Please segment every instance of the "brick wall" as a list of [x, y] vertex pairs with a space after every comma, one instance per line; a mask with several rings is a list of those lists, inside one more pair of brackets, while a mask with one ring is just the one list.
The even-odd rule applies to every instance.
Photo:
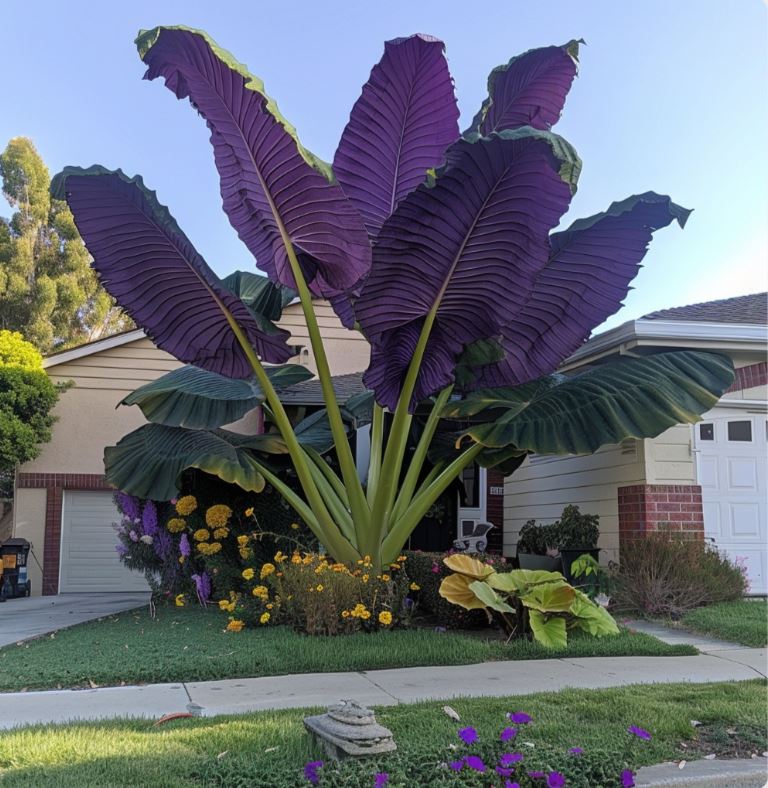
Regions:
[[736, 376], [734, 382], [728, 391], [739, 391], [750, 388], [768, 384], [768, 362], [762, 362], [743, 367], [736, 370]]
[[487, 496], [486, 515], [487, 521], [497, 526], [488, 533], [488, 550], [497, 553], [503, 553], [504, 509], [504, 477], [502, 473], [496, 470], [490, 469], [487, 473]]
[[704, 539], [704, 528], [701, 487], [697, 485], [652, 485], [646, 484], [627, 486], [618, 488], [618, 498], [620, 549], [634, 539], [642, 538], [648, 534], [663, 531], [676, 535], [699, 540]]
[[64, 490], [93, 491], [112, 491], [103, 476], [98, 474], [29, 473], [18, 473], [17, 478], [17, 487], [26, 489], [37, 488], [46, 489], [45, 533], [43, 551], [43, 572], [42, 595], [58, 595], [62, 507]]

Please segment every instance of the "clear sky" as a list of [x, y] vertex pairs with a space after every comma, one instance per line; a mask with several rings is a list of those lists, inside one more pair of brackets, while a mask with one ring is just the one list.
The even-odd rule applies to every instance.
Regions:
[[[222, 276], [237, 268], [252, 271], [254, 262], [221, 211], [218, 184], [205, 126], [186, 102], [178, 102], [159, 80], [148, 84], [133, 43], [137, 30], [161, 24], [183, 24], [204, 29], [266, 82], [267, 89], [297, 129], [306, 147], [330, 161], [351, 107], [387, 39], [420, 31], [444, 39], [465, 125], [484, 97], [488, 70], [531, 47], [585, 38], [580, 70], [557, 130], [573, 143], [585, 162], [578, 193], [564, 223], [605, 209], [611, 201], [650, 189], [671, 195], [676, 202], [695, 209], [684, 232], [672, 227], [658, 233], [625, 306], [606, 327], [660, 308], [765, 290], [768, 273], [768, 56], [765, 1], [755, 0], [508, 0], [485, 4], [454, 0], [309, 0], [273, 2], [140, 0], [103, 2], [25, 0], [4, 4], [2, 16], [3, 87], [0, 102], [0, 147], [17, 134], [31, 137], [53, 173], [68, 164], [86, 166], [95, 163], [143, 175], [209, 263]], [[10, 211], [0, 199], [0, 214]]]

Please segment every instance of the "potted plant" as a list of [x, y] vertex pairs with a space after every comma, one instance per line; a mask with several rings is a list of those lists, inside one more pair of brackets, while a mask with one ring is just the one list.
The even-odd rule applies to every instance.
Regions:
[[563, 573], [570, 583], [574, 583], [575, 577], [572, 568], [573, 563], [581, 556], [590, 555], [596, 563], [599, 557], [598, 541], [599, 537], [599, 515], [581, 514], [578, 506], [568, 505], [564, 509], [560, 519], [552, 526], [556, 534], [556, 542], [562, 558]]
[[527, 521], [520, 531], [517, 546], [517, 559], [520, 568], [525, 569], [553, 571], [559, 571], [561, 567], [560, 555], [557, 546], [556, 534], [553, 525], [537, 525], [534, 519]]

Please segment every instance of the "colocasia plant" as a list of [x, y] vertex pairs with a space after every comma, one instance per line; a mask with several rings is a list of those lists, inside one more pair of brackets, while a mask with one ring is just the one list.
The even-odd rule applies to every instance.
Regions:
[[[732, 382], [732, 364], [719, 354], [670, 352], [603, 365], [568, 378], [553, 372], [596, 326], [620, 307], [655, 230], [687, 219], [690, 212], [652, 191], [629, 197], [559, 232], [552, 232], [568, 209], [582, 166], [573, 146], [553, 132], [577, 69], [578, 42], [532, 50], [491, 71], [487, 97], [463, 133], [459, 129], [457, 104], [442, 41], [420, 34], [388, 42], [349, 118], [331, 166], [307, 150], [257, 78], [202, 32], [182, 27], [160, 27], [140, 33], [136, 43], [150, 80], [161, 78], [178, 99], [187, 98], [208, 126], [225, 212], [268, 280], [240, 271], [220, 281], [142, 179], [99, 167], [65, 169], [51, 185], [56, 196], [66, 199], [105, 287], [157, 345], [188, 365], [140, 389], [124, 402], [138, 404], [150, 422], [106, 452], [106, 475], [117, 487], [145, 498], [171, 498], [180, 472], [192, 466], [254, 491], [268, 481], [281, 491], [337, 562], [353, 563], [368, 555], [377, 568], [395, 560], [420, 518], [472, 462], [511, 473], [529, 453], [583, 453], [631, 437], [653, 437], [674, 423], [696, 421]], [[315, 298], [329, 300], [345, 326], [365, 336], [372, 350], [364, 381], [370, 392], [350, 403], [337, 402], [315, 312]], [[289, 361], [288, 333], [273, 325], [293, 292], [303, 309], [327, 409], [295, 426], [279, 400], [281, 387], [305, 374]], [[260, 404], [275, 431], [248, 437], [220, 429]], [[370, 421], [370, 465], [363, 481], [358, 476], [348, 438], [348, 431]], [[288, 455], [303, 494], [288, 487], [266, 458]], [[321, 456], [333, 449], [340, 474]], [[411, 432], [417, 433], [415, 451], [405, 452]]]

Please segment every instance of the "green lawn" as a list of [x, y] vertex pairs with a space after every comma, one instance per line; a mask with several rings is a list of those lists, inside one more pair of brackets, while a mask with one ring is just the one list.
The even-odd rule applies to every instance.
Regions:
[[0, 649], [0, 690], [34, 689], [143, 682], [185, 681], [279, 675], [289, 673], [359, 670], [413, 666], [467, 664], [493, 660], [541, 658], [559, 656], [679, 655], [697, 653], [688, 646], [668, 646], [650, 636], [625, 632], [611, 638], [574, 637], [566, 652], [551, 652], [527, 641], [505, 643], [470, 634], [441, 633], [420, 629], [331, 637], [306, 637], [281, 626], [231, 633], [222, 631], [227, 619], [221, 612], [183, 608], [160, 608], [154, 621], [143, 608], [63, 630], [50, 637]]
[[[441, 711], [441, 701], [378, 709], [377, 719], [392, 730], [399, 748], [397, 754], [356, 765], [322, 767], [320, 786], [371, 787], [377, 770], [390, 774], [389, 788], [438, 785], [488, 786], [493, 780], [464, 769], [458, 776], [441, 764], [468, 754], [479, 754], [492, 767], [501, 752], [523, 752], [525, 769], [561, 770], [567, 775], [569, 788], [620, 785], [619, 774], [626, 763], [634, 768], [669, 759], [698, 757], [709, 750], [697, 750], [693, 718], [702, 722], [707, 730], [748, 731], [752, 747], [764, 750], [765, 682], [753, 681], [736, 683], [647, 685], [601, 690], [573, 690], [515, 698], [465, 699], [450, 703], [462, 717], [456, 724]], [[301, 721], [306, 710], [291, 710], [222, 718], [178, 720], [157, 728], [147, 721], [121, 721], [29, 728], [0, 734], [0, 781], [5, 786], [175, 786], [194, 785], [260, 788], [309, 785], [302, 777], [302, 766], [309, 760], [324, 758], [304, 731]], [[497, 744], [506, 712], [522, 710], [533, 716], [533, 723], [522, 728], [513, 743]], [[472, 724], [479, 733], [479, 743], [468, 749], [457, 738], [458, 727]], [[640, 741], [626, 732], [629, 725], [637, 725], [652, 732], [652, 741]], [[568, 755], [569, 747], [583, 747], [583, 756]]]
[[765, 647], [768, 643], [768, 604], [763, 600], [742, 600], [733, 602], [726, 602], [697, 609], [685, 615], [681, 621], [685, 627], [714, 637], [736, 642], [755, 647]]

